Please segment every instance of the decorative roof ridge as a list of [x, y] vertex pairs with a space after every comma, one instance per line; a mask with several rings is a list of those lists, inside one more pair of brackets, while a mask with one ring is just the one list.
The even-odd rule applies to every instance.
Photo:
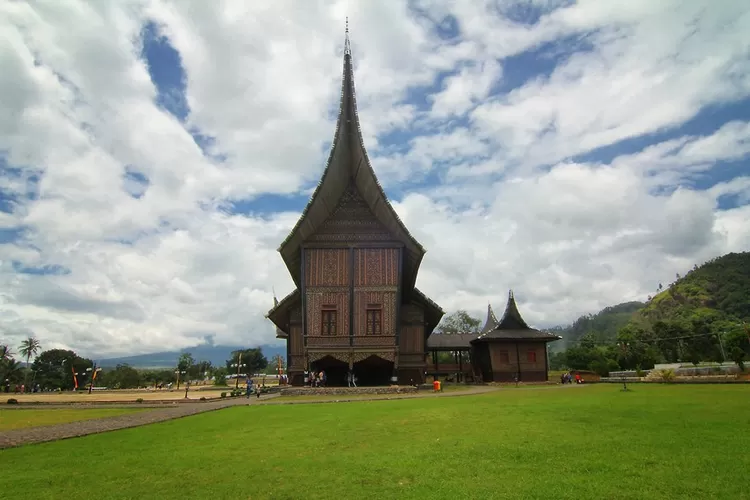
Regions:
[[267, 320], [273, 312], [283, 307], [297, 295], [299, 294], [299, 289], [295, 288], [280, 301], [278, 301], [274, 292], [274, 307], [268, 311], [265, 316]]
[[430, 305], [440, 312], [444, 314], [445, 312], [440, 306], [421, 291], [418, 288], [414, 287], [414, 291], [418, 296], [422, 298]]

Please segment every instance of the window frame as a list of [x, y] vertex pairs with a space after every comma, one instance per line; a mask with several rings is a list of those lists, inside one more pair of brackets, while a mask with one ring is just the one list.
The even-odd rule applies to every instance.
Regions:
[[375, 336], [383, 335], [383, 309], [381, 304], [368, 304], [366, 308], [365, 321], [366, 326], [364, 335]]
[[498, 353], [500, 360], [501, 363], [506, 364], [510, 364], [510, 354], [509, 350], [500, 350]]
[[534, 349], [531, 349], [527, 350], [527, 362], [530, 363], [536, 363], [537, 361], [537, 351]]
[[337, 336], [337, 325], [338, 321], [337, 308], [335, 305], [323, 305], [321, 309], [321, 336]]

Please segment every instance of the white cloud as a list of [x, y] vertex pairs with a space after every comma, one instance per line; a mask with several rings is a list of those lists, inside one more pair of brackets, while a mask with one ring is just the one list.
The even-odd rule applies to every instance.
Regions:
[[[739, 4], [632, 2], [615, 6], [593, 1], [562, 7], [556, 2], [521, 2], [544, 12], [536, 24], [513, 21], [518, 6], [493, 2], [419, 2], [426, 15], [417, 16], [404, 2], [221, 2], [140, 0], [114, 3], [0, 3], [0, 118], [0, 150], [15, 171], [0, 174], [0, 200], [14, 205], [13, 213], [0, 212], [0, 244], [8, 231], [23, 227], [24, 238], [0, 245], [0, 340], [15, 343], [31, 332], [40, 337], [45, 347], [69, 347], [97, 355], [186, 347], [212, 334], [219, 343], [271, 342], [274, 328], [263, 316], [271, 304], [271, 288], [283, 294], [293, 286], [276, 248], [300, 214], [285, 212], [248, 216], [228, 214], [226, 201], [260, 194], [307, 193], [320, 174], [333, 131], [340, 83], [344, 16], [350, 18], [360, 119], [372, 161], [386, 187], [437, 175], [441, 182], [424, 184], [393, 204], [428, 251], [418, 285], [448, 311], [464, 307], [480, 314], [489, 299], [500, 308], [509, 287], [515, 288], [523, 312], [533, 324], [555, 324], [621, 301], [645, 298], [659, 283], [709, 257], [750, 247], [750, 185], [745, 177], [730, 176], [706, 191], [691, 190], [692, 183], [722, 172], [716, 162], [748, 162], [748, 117], [716, 125], [711, 133], [673, 136], [608, 161], [573, 162], [570, 158], [625, 139], [670, 131], [710, 107], [749, 97], [750, 85], [748, 9]], [[158, 91], [141, 56], [143, 27], [153, 21], [181, 55], [190, 113], [183, 124], [156, 104]], [[556, 65], [550, 76], [535, 76], [509, 93], [491, 95], [506, 76], [508, 57], [532, 50], [552, 42]], [[461, 33], [449, 40], [440, 38], [433, 26], [453, 14]], [[216, 140], [206, 156], [189, 132], [195, 130]], [[57, 269], [56, 275], [19, 274], [18, 267]], [[717, 201], [732, 198], [743, 206], [719, 210]], [[149, 179], [145, 184], [125, 175], [134, 171]]]

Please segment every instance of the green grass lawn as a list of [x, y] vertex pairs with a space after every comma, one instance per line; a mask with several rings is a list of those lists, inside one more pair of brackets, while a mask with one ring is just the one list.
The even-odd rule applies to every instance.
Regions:
[[63, 409], [0, 409], [0, 431], [4, 431], [25, 428], [53, 425], [86, 420], [116, 416], [137, 411], [145, 411], [141, 409], [112, 408], [98, 409], [86, 409], [67, 408]]
[[638, 385], [628, 394], [609, 384], [586, 387], [503, 389], [495, 393], [475, 396], [311, 405], [269, 405], [237, 407], [140, 428], [0, 451], [3, 474], [3, 493], [9, 498], [23, 498], [32, 491], [34, 498], [157, 498], [161, 499], [260, 498], [378, 498], [450, 499], [467, 498], [546, 498], [559, 499], [750, 498], [747, 474], [750, 464], [750, 387]]

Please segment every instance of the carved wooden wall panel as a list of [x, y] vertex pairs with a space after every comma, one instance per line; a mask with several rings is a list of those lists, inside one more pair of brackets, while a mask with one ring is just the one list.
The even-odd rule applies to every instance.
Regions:
[[404, 353], [424, 353], [424, 326], [420, 325], [404, 325], [402, 324], [400, 333], [399, 344], [400, 351]]
[[380, 305], [382, 308], [382, 335], [395, 335], [396, 317], [396, 303], [397, 293], [395, 288], [385, 291], [371, 291], [355, 290], [354, 297], [354, 336], [362, 336], [366, 335], [366, 314], [368, 305]]
[[306, 294], [307, 324], [307, 336], [320, 336], [322, 324], [322, 307], [332, 305], [336, 306], [336, 337], [343, 336], [348, 338], [349, 334], [349, 288], [342, 288], [337, 291], [333, 291], [330, 289], [321, 290], [313, 288], [308, 288]]
[[349, 249], [337, 249], [309, 249], [305, 250], [305, 279], [307, 287], [326, 286], [349, 286]]
[[300, 355], [304, 353], [304, 345], [302, 333], [302, 324], [297, 324], [290, 327], [289, 337], [288, 341], [290, 346], [290, 351], [292, 355]]
[[361, 286], [381, 286], [385, 285], [398, 286], [398, 281], [399, 257], [400, 253], [398, 248], [364, 248], [354, 250], [354, 285], [358, 287]]
[[308, 347], [349, 347], [350, 343], [350, 338], [348, 335], [344, 336], [335, 336], [337, 337], [329, 336], [308, 336], [307, 343]]
[[343, 194], [336, 207], [328, 218], [307, 241], [314, 242], [349, 242], [382, 241], [394, 240], [395, 238], [377, 219], [355, 186], [351, 184]]
[[404, 304], [401, 308], [401, 318], [402, 324], [415, 324], [424, 325], [424, 311], [419, 305], [415, 304]]
[[302, 314], [301, 301], [296, 301], [296, 303], [291, 307], [289, 317], [289, 323], [293, 324], [297, 323], [301, 323], [302, 319]]

